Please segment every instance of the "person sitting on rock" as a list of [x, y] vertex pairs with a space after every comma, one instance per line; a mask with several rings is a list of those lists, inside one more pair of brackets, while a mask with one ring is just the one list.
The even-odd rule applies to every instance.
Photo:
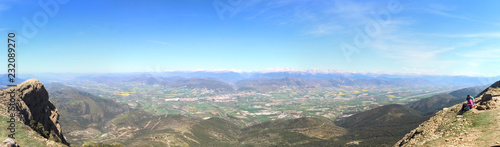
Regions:
[[469, 94], [467, 98], [466, 97], [467, 102], [463, 104], [461, 111], [463, 112], [468, 111], [472, 108], [473, 108], [473, 103], [474, 103], [471, 97], [470, 96]]
[[467, 98], [469, 98], [473, 101], [474, 101], [474, 97], [473, 97], [469, 95], [467, 95]]

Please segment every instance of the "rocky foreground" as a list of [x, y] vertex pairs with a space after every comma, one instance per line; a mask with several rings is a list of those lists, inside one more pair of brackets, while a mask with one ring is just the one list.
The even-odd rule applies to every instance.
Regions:
[[477, 105], [476, 109], [472, 109], [462, 114], [459, 112], [463, 104], [458, 104], [438, 112], [431, 118], [409, 133], [401, 140], [397, 142], [394, 146], [496, 146], [500, 145], [500, 80], [485, 90], [476, 97], [475, 102]]

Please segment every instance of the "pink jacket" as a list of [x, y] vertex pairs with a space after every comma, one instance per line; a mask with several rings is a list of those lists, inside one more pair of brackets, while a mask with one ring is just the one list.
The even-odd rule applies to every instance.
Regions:
[[472, 108], [473, 107], [473, 103], [472, 99], [469, 99], [467, 105]]

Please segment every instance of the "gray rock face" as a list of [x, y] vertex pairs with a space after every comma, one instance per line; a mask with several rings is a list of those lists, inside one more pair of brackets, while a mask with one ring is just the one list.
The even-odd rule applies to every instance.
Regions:
[[2, 142], [1, 147], [18, 147], [18, 146], [15, 141], [10, 138], [8, 138]]
[[[62, 133], [61, 127], [59, 123], [59, 114], [57, 109], [49, 100], [48, 93], [42, 83], [36, 79], [30, 79], [14, 87], [9, 88], [5, 90], [0, 90], [0, 97], [2, 100], [2, 110], [6, 110], [6, 107], [9, 107], [8, 103], [11, 98], [9, 92], [14, 91], [15, 93], [16, 107], [19, 112], [16, 116], [17, 120], [31, 127], [35, 130], [43, 130], [49, 133], [42, 135], [48, 138], [54, 138], [55, 140], [59, 140], [64, 144], [69, 145]], [[6, 111], [2, 111], [7, 117], [10, 114]]]

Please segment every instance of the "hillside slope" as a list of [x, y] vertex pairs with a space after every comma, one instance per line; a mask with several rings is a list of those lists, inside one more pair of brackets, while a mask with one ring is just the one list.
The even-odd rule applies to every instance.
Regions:
[[449, 107], [462, 102], [465, 99], [461, 99], [449, 94], [437, 94], [439, 95], [435, 95], [428, 98], [413, 102], [407, 104], [408, 107], [412, 109], [416, 110], [420, 112], [424, 115], [429, 115], [431, 116], [436, 112], [443, 109], [444, 108]]
[[357, 145], [362, 146], [389, 146], [398, 141], [398, 139], [410, 130], [415, 128], [422, 122], [429, 118], [422, 115], [417, 111], [411, 109], [405, 106], [397, 104], [392, 104], [383, 106], [357, 114], [347, 118], [342, 119], [336, 122], [337, 125], [348, 129], [348, 133], [342, 137], [342, 139], [351, 142], [356, 142]]
[[474, 103], [478, 104], [477, 109], [472, 109], [460, 115], [459, 112], [463, 104], [458, 104], [448, 108], [445, 108], [423, 123], [419, 125], [419, 127], [406, 134], [404, 138], [397, 142], [394, 146], [496, 146], [500, 145], [500, 80], [486, 89], [477, 96]]
[[128, 106], [109, 100], [103, 99], [99, 97], [83, 91], [67, 86], [57, 83], [52, 83], [47, 85], [47, 89], [51, 100], [59, 110], [61, 116], [60, 123], [64, 125], [61, 127], [65, 130], [68, 141], [74, 144], [81, 144], [90, 139], [93, 133], [89, 132], [89, 127], [93, 130], [101, 130], [105, 123], [120, 114], [129, 110]]
[[109, 143], [118, 142], [130, 147], [141, 146], [233, 146], [237, 145], [237, 138], [240, 132], [240, 127], [233, 124], [223, 119], [217, 118], [211, 118], [206, 120], [195, 118], [191, 118], [180, 115], [153, 115], [141, 110], [133, 110], [120, 114], [105, 124], [104, 129], [98, 130], [91, 128], [79, 131], [82, 132], [87, 132], [93, 136], [92, 140], [99, 142]]
[[436, 112], [450, 106], [454, 105], [463, 101], [463, 99], [457, 96], [464, 96], [468, 94], [478, 94], [482, 91], [476, 89], [479, 87], [485, 88], [487, 86], [479, 86], [477, 87], [465, 88], [454, 91], [449, 94], [439, 94], [404, 105], [395, 104], [387, 105], [362, 112], [346, 118], [341, 118], [336, 121], [336, 125], [346, 128], [348, 133], [338, 139], [359, 146], [391, 146], [398, 141], [407, 133], [418, 126], [420, 124], [428, 119]]
[[305, 117], [289, 120], [275, 120], [262, 123], [248, 127], [243, 129], [239, 140], [240, 146], [324, 146], [330, 143], [329, 141], [338, 140], [338, 137], [343, 135], [346, 133], [346, 129], [336, 126], [331, 120], [324, 118]]
[[[59, 147], [67, 147], [64, 144], [50, 140], [39, 134], [34, 130], [27, 125], [25, 125], [22, 123], [17, 121], [15, 124], [16, 124], [15, 140], [17, 144], [21, 147], [38, 147], [42, 146]], [[11, 132], [6, 129], [11, 124], [6, 122], [10, 119], [8, 116], [0, 115], [0, 126], [2, 129], [0, 132], [0, 141], [3, 141], [8, 138], [8, 136]]]
[[[338, 138], [347, 132], [345, 129], [337, 126], [331, 120], [324, 118], [309, 117], [287, 120], [278, 120], [270, 121], [243, 128], [221, 118], [214, 117], [205, 120], [196, 118], [191, 118], [180, 115], [167, 115], [157, 116], [141, 110], [133, 110], [121, 114], [106, 123], [105, 129], [100, 132], [96, 132], [97, 137], [95, 141], [106, 143], [118, 142], [126, 146], [192, 146], [209, 147], [260, 146], [324, 146], [330, 144], [338, 145]], [[340, 144], [346, 144], [342, 140]], [[89, 133], [92, 130], [88, 129]]]
[[455, 105], [464, 101], [467, 95], [471, 95], [474, 96], [479, 94], [488, 86], [477, 86], [473, 87], [465, 88], [453, 91], [447, 94], [441, 94], [435, 95], [430, 97], [406, 104], [410, 109], [416, 110], [420, 112], [424, 115], [430, 117], [443, 108], [449, 107]]

